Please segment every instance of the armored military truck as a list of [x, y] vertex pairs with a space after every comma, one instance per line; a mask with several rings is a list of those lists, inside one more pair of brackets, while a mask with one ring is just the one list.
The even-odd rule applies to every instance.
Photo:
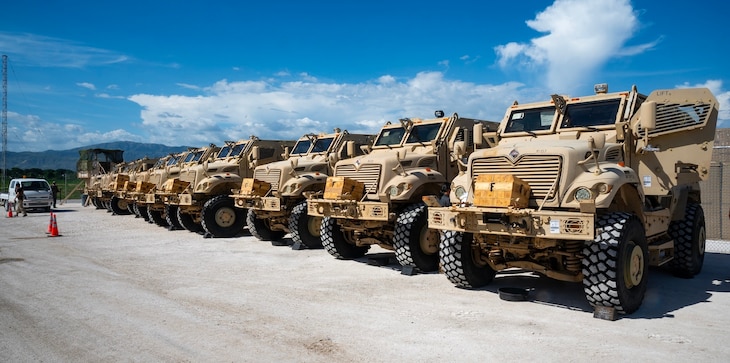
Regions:
[[147, 171], [151, 169], [159, 159], [144, 157], [143, 158], [135, 160], [124, 165], [123, 169], [116, 173], [112, 176], [113, 182], [109, 188], [113, 194], [110, 199], [109, 204], [109, 209], [116, 215], [125, 215], [134, 214], [134, 201], [130, 195], [135, 189], [137, 178], [139, 175], [143, 178], [147, 175]]
[[626, 92], [608, 93], [604, 84], [596, 86], [596, 94], [584, 97], [552, 96], [550, 101], [520, 105], [516, 103], [508, 108], [499, 128], [500, 141], [496, 147], [475, 150], [468, 159], [466, 172], [454, 179], [451, 186], [451, 206], [428, 208], [429, 228], [441, 230], [441, 264], [448, 279], [459, 287], [478, 287], [489, 283], [498, 271], [515, 267], [563, 281], [582, 282], [587, 301], [595, 307], [628, 315], [640, 307], [647, 288], [648, 266], [666, 266], [680, 276], [691, 277], [700, 272], [704, 260], [705, 226], [698, 182], [707, 179], [718, 113], [718, 103], [710, 91], [704, 88], [657, 90], [647, 96], [639, 93], [635, 87]]
[[118, 163], [124, 163], [123, 156], [123, 150], [115, 149], [109, 149], [94, 148], [79, 150], [79, 158], [76, 165], [77, 171], [77, 178], [85, 182], [82, 198], [85, 206], [89, 203], [100, 208], [101, 202], [97, 200], [97, 196], [102, 188], [102, 176], [112, 171]]
[[308, 215], [322, 218], [320, 233], [324, 248], [336, 258], [350, 259], [363, 256], [373, 243], [394, 251], [398, 262], [405, 266], [413, 266], [422, 271], [435, 271], [438, 266], [439, 233], [427, 229], [426, 205], [422, 200], [423, 196], [438, 196], [443, 185], [457, 175], [461, 167], [459, 161], [472, 151], [472, 130], [475, 124], [480, 124], [483, 128], [496, 130], [496, 123], [460, 117], [456, 114], [444, 118], [443, 111], [437, 111], [434, 119], [403, 118], [397, 123], [386, 123], [379, 132], [368, 154], [337, 162], [333, 175], [327, 179], [324, 194], [313, 195], [308, 200]]
[[226, 141], [213, 160], [193, 165], [181, 171], [179, 176], [168, 180], [159, 193], [165, 204], [176, 206], [181, 220], [186, 220], [185, 226], [203, 225], [206, 237], [232, 237], [241, 232], [245, 224], [245, 211], [234, 207], [234, 202], [230, 195], [232, 190], [240, 186], [243, 178], [251, 177], [256, 166], [282, 160], [285, 148], [293, 146], [294, 142], [277, 140], [262, 140], [252, 135], [250, 139], [235, 141]]
[[148, 216], [147, 220], [151, 223], [164, 227], [169, 227], [167, 220], [166, 207], [165, 202], [159, 192], [163, 190], [165, 184], [169, 180], [177, 178], [181, 170], [180, 166], [185, 158], [190, 152], [187, 150], [179, 153], [173, 154], [161, 159], [166, 162], [152, 169], [147, 184], [142, 184], [140, 189], [148, 191], [144, 195], [144, 201], [139, 195], [136, 203], [141, 213], [146, 212]]
[[258, 166], [254, 169], [253, 178], [244, 179], [239, 190], [231, 196], [234, 200], [236, 207], [247, 209], [247, 225], [250, 232], [260, 240], [270, 241], [274, 243], [290, 232], [295, 245], [310, 248], [321, 248], [320, 231], [321, 218], [308, 216], [305, 194], [323, 191], [327, 177], [331, 175], [335, 164], [339, 160], [363, 154], [362, 149], [372, 143], [373, 135], [353, 134], [336, 128], [332, 134], [306, 134], [297, 141], [286, 160]]

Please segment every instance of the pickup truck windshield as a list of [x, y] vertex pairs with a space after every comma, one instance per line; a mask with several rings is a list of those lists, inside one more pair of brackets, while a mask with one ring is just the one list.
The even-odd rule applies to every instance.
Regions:
[[48, 183], [44, 181], [22, 181], [21, 183], [25, 191], [46, 191], [50, 190], [50, 187]]

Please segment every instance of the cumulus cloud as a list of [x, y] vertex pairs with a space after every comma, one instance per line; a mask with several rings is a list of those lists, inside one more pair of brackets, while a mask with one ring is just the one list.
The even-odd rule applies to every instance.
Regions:
[[94, 84], [86, 82], [79, 82], [81, 83], [76, 83], [77, 86], [84, 88], [86, 88], [90, 90], [96, 90], [96, 88]]
[[435, 110], [442, 109], [448, 113], [457, 112], [463, 116], [493, 120], [501, 119], [506, 107], [517, 98], [522, 86], [519, 82], [496, 85], [482, 84], [446, 79], [442, 72], [422, 72], [411, 78], [399, 79], [390, 75], [384, 75], [371, 82], [353, 84], [297, 81], [275, 83], [260, 81], [234, 81], [222, 80], [202, 89], [201, 93], [195, 96], [139, 94], [127, 98], [141, 107], [141, 126], [154, 142], [168, 143], [174, 139], [176, 144], [199, 145], [225, 140], [244, 138], [254, 135], [264, 138], [296, 138], [308, 132], [328, 132], [337, 127], [359, 133], [376, 133], [383, 123], [407, 116], [425, 118], [432, 117]]
[[497, 64], [504, 69], [513, 67], [522, 71], [531, 71], [544, 73], [546, 87], [557, 92], [570, 92], [584, 87], [593, 72], [614, 57], [635, 55], [647, 51], [656, 45], [660, 40], [650, 43], [633, 46], [626, 46], [627, 41], [632, 38], [639, 27], [639, 19], [629, 0], [556, 0], [553, 4], [537, 14], [535, 18], [526, 22], [529, 27], [545, 35], [532, 39], [529, 43], [512, 42], [494, 47], [497, 54]]

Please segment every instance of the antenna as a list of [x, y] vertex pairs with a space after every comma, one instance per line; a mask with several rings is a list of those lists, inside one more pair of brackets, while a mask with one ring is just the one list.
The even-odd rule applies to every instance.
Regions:
[[2, 185], [5, 186], [6, 184], [6, 176], [7, 164], [6, 160], [7, 146], [7, 77], [7, 62], [8, 58], [7, 55], [2, 55]]

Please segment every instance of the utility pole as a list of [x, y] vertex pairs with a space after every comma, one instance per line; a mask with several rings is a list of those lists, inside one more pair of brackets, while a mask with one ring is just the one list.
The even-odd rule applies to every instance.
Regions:
[[5, 187], [6, 185], [6, 177], [7, 163], [6, 159], [7, 147], [7, 78], [7, 62], [8, 58], [7, 55], [2, 55], [2, 186]]

